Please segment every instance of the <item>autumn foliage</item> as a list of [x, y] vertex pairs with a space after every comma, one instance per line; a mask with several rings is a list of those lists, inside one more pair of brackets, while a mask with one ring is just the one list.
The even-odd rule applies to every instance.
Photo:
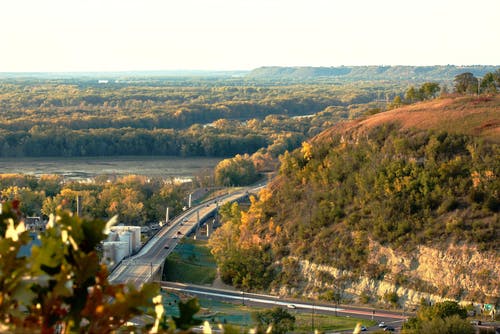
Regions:
[[[25, 230], [23, 221], [19, 219], [19, 202], [5, 203], [0, 218], [0, 326], [2, 331], [45, 333], [55, 333], [57, 329], [66, 332], [95, 333], [109, 333], [123, 326], [129, 320], [136, 316], [147, 313], [153, 314], [153, 297], [158, 294], [158, 287], [152, 284], [146, 284], [139, 289], [131, 285], [118, 284], [114, 286], [107, 281], [108, 273], [106, 267], [100, 264], [96, 247], [105, 237], [104, 233], [106, 222], [99, 220], [90, 220], [82, 219], [67, 212], [59, 212], [57, 216], [52, 216], [45, 231], [36, 236]], [[31, 247], [30, 256], [20, 256], [20, 250], [24, 247]], [[38, 245], [32, 244], [32, 238], [39, 238]]]

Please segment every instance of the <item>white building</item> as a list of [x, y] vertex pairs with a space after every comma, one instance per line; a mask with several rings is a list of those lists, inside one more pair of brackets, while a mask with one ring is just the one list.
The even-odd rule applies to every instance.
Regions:
[[102, 262], [112, 268], [125, 258], [133, 254], [139, 250], [141, 246], [141, 228], [138, 226], [112, 226], [107, 238], [103, 243], [103, 257]]

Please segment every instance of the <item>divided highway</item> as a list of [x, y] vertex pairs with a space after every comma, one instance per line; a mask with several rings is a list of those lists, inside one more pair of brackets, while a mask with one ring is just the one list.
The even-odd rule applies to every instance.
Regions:
[[[228, 202], [234, 202], [246, 196], [250, 193], [257, 193], [264, 185], [251, 188], [244, 188], [236, 192], [218, 197], [209, 201], [193, 207], [172, 220], [166, 225], [151, 239], [145, 244], [137, 254], [124, 260], [110, 273], [109, 280], [112, 284], [121, 283], [131, 283], [138, 287], [147, 282], [157, 281], [161, 276], [161, 272], [165, 260], [178, 243], [180, 239], [192, 232], [197, 228], [198, 221], [202, 221], [221, 205]], [[163, 289], [175, 290], [199, 296], [228, 301], [240, 301], [248, 305], [273, 306], [283, 306], [301, 312], [324, 313], [383, 321], [387, 324], [391, 324], [395, 327], [399, 327], [406, 316], [398, 313], [378, 310], [374, 313], [371, 309], [351, 307], [336, 307], [331, 305], [314, 303], [305, 301], [285, 300], [275, 296], [248, 293], [240, 291], [223, 290], [199, 286], [168, 282], [160, 282]]]
[[109, 281], [114, 284], [119, 283], [132, 283], [138, 287], [147, 282], [153, 281], [155, 277], [161, 276], [161, 271], [165, 260], [175, 247], [181, 238], [188, 234], [197, 228], [198, 220], [202, 220], [209, 216], [219, 206], [227, 202], [233, 202], [246, 196], [250, 193], [257, 193], [264, 185], [260, 185], [252, 188], [245, 188], [233, 193], [226, 194], [191, 208], [162, 227], [160, 231], [142, 247], [140, 251], [135, 255], [123, 260], [109, 275]]
[[[247, 305], [274, 307], [278, 306], [285, 307], [296, 312], [304, 312], [316, 314], [328, 314], [342, 316], [353, 317], [381, 322], [382, 320], [386, 324], [394, 327], [399, 328], [407, 317], [399, 312], [393, 312], [385, 310], [377, 310], [366, 308], [342, 305], [336, 306], [330, 304], [299, 300], [289, 299], [285, 299], [270, 295], [250, 293], [241, 291], [220, 289], [197, 285], [163, 281], [159, 283], [163, 289], [177, 291], [196, 296], [223, 301], [235, 302]], [[379, 329], [376, 325], [373, 329]]]

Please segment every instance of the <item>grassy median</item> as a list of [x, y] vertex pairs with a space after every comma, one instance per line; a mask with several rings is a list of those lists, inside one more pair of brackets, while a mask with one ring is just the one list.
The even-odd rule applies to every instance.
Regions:
[[216, 263], [211, 253], [206, 240], [195, 240], [191, 238], [185, 238], [177, 246], [166, 260], [163, 275], [164, 280], [184, 283], [201, 284], [199, 285], [211, 284], [214, 280], [216, 276]]

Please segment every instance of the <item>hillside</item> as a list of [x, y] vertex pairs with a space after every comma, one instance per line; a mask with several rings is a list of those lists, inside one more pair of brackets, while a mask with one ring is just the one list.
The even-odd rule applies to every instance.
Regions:
[[500, 66], [463, 66], [448, 65], [444, 66], [351, 66], [329, 67], [285, 67], [273, 66], [261, 67], [253, 70], [245, 76], [249, 78], [272, 79], [302, 80], [316, 78], [327, 78], [345, 81], [375, 80], [433, 81], [452, 81], [456, 75], [466, 72], [470, 72], [477, 76], [482, 76], [488, 72], [493, 72]]
[[336, 134], [365, 134], [375, 127], [390, 123], [397, 124], [401, 131], [413, 129], [424, 130], [445, 131], [450, 133], [471, 135], [485, 138], [496, 143], [500, 143], [500, 95], [489, 97], [452, 97], [417, 103], [374, 115], [370, 117], [348, 123], [344, 123], [324, 132], [314, 140], [320, 142]]
[[[324, 132], [298, 149], [283, 156], [279, 175], [251, 206], [248, 212], [225, 212], [234, 227], [218, 233], [234, 241], [230, 258], [224, 258], [221, 246], [214, 251], [222, 265], [222, 277], [242, 287], [271, 287], [280, 293], [293, 294], [307, 293], [326, 298], [358, 299], [373, 302], [385, 300], [387, 294], [395, 292], [400, 303], [418, 303], [421, 297], [434, 299], [451, 298], [476, 301], [496, 300], [500, 297], [498, 265], [499, 261], [500, 161], [499, 96], [492, 98], [450, 98], [421, 103], [382, 113], [360, 120], [347, 122]], [[233, 274], [231, 263], [239, 263], [238, 274]], [[256, 262], [262, 266], [257, 271]]]

